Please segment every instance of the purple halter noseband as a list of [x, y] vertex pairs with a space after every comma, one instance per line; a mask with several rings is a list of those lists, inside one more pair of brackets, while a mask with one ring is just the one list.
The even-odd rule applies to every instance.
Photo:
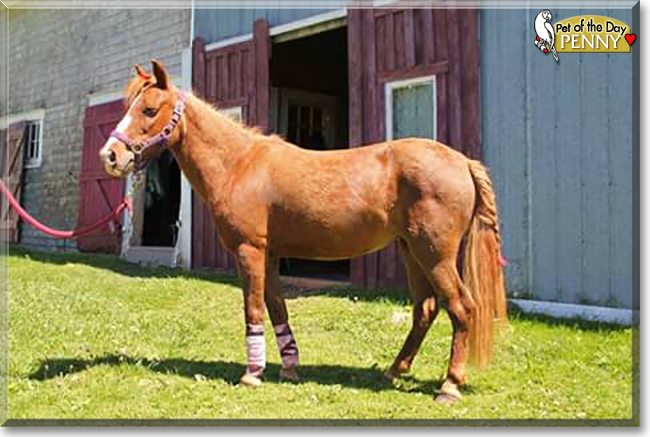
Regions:
[[156, 135], [148, 139], [143, 142], [139, 141], [135, 141], [131, 139], [123, 133], [113, 129], [110, 135], [111, 138], [115, 138], [125, 144], [128, 149], [134, 154], [134, 163], [135, 171], [139, 171], [145, 168], [148, 163], [143, 157], [143, 153], [148, 149], [152, 147], [161, 146], [165, 147], [168, 143], [172, 133], [180, 121], [185, 105], [187, 98], [186, 92], [178, 92], [177, 102], [169, 123]]

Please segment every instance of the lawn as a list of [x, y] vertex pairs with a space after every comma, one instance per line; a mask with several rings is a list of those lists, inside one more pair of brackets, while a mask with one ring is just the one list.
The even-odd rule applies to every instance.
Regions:
[[579, 322], [562, 322], [514, 313], [493, 365], [486, 371], [472, 370], [463, 401], [453, 406], [437, 405], [432, 399], [444, 375], [449, 354], [451, 325], [442, 312], [429, 334], [409, 376], [392, 385], [382, 379], [382, 370], [389, 365], [405, 339], [410, 324], [409, 305], [403, 293], [339, 289], [313, 291], [287, 300], [301, 355], [301, 383], [278, 383], [279, 358], [271, 328], [267, 322], [268, 381], [258, 390], [237, 385], [245, 363], [242, 294], [234, 278], [207, 273], [190, 274], [179, 270], [138, 267], [107, 256], [41, 253], [12, 248], [8, 261], [9, 275], [8, 390], [9, 418], [323, 418], [376, 419], [401, 418], [434, 419], [454, 418], [629, 419], [632, 415], [632, 330], [627, 328]]

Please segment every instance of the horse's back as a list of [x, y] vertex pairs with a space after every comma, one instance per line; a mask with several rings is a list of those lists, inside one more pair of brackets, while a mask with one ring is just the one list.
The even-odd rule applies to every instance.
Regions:
[[444, 174], [461, 173], [466, 158], [456, 152], [431, 140], [407, 139], [376, 144], [353, 149], [323, 152], [306, 150], [291, 146], [280, 146], [267, 157], [272, 200], [269, 209], [269, 235], [275, 236], [277, 252], [306, 257], [333, 258], [356, 256], [382, 248], [403, 231], [398, 219], [416, 199], [448, 191], [454, 193], [460, 190], [446, 188], [444, 178], [462, 179], [462, 176]]

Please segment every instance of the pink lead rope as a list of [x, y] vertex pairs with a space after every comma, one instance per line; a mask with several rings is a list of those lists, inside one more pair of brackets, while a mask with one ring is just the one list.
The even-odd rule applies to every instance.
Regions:
[[0, 178], [0, 190], [11, 206], [19, 215], [25, 221], [39, 231], [56, 238], [63, 239], [74, 239], [94, 232], [118, 218], [125, 209], [131, 212], [132, 208], [131, 200], [126, 198], [111, 212], [104, 217], [99, 221], [89, 226], [69, 231], [62, 231], [51, 228], [41, 223], [24, 210], [8, 189]]

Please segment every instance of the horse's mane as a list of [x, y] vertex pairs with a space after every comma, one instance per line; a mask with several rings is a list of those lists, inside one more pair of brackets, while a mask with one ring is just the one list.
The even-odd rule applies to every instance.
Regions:
[[193, 94], [195, 104], [201, 108], [212, 116], [222, 121], [231, 125], [235, 128], [243, 132], [252, 136], [262, 136], [269, 138], [285, 141], [282, 137], [276, 134], [268, 135], [264, 134], [259, 127], [247, 126], [242, 120], [238, 120], [221, 112], [219, 106], [209, 103]]

